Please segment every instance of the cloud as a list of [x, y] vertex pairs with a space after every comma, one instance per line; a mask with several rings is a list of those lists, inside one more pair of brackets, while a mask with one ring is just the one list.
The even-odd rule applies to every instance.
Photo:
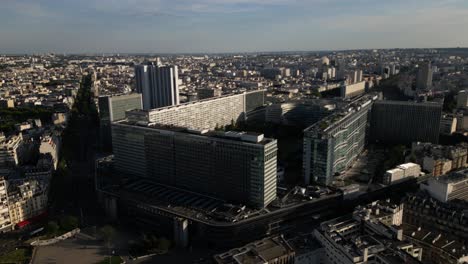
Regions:
[[0, 8], [24, 17], [31, 18], [44, 18], [53, 16], [57, 15], [48, 10], [42, 7], [39, 3], [30, 1], [16, 0], [18, 1], [10, 0], [5, 0], [1, 2], [1, 6]]
[[78, 0], [0, 0], [0, 30], [2, 38], [1, 48], [18, 51], [41, 49], [51, 51], [78, 51], [147, 52], [248, 51], [271, 50], [300, 50], [401, 47], [468, 46], [468, 36], [464, 34], [468, 20], [468, 0], [397, 0], [387, 1], [365, 0]]

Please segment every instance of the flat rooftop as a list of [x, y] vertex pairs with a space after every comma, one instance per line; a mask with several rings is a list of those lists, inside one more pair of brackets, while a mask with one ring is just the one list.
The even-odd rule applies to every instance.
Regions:
[[240, 131], [226, 131], [202, 130], [195, 130], [187, 127], [183, 127], [170, 125], [164, 125], [155, 123], [137, 122], [133, 122], [125, 119], [120, 121], [115, 122], [115, 124], [126, 125], [130, 126], [141, 127], [158, 130], [171, 131], [175, 133], [183, 133], [197, 136], [217, 138], [221, 139], [238, 141], [248, 143], [265, 145], [275, 141], [275, 139], [269, 138], [265, 138], [263, 134], [251, 132]]
[[402, 101], [386, 100], [382, 100], [375, 103], [379, 104], [396, 105], [405, 105], [420, 106], [424, 106], [440, 108], [443, 106], [439, 103], [435, 102], [422, 102], [406, 101]]
[[265, 208], [251, 208], [241, 204], [233, 204], [228, 201], [222, 200], [211, 196], [152, 182], [145, 179], [137, 179], [124, 184], [120, 187], [117, 185], [108, 185], [99, 189], [106, 193], [134, 201], [145, 208], [153, 208], [168, 212], [172, 214], [202, 222], [221, 225], [231, 224], [244, 221], [276, 212], [289, 209], [293, 207], [317, 202], [326, 199], [335, 198], [342, 193], [329, 190], [321, 195], [318, 191], [313, 198], [310, 193], [300, 194], [294, 194], [290, 193], [284, 196], [280, 196], [268, 206]]
[[140, 112], [150, 113], [153, 112], [159, 112], [171, 109], [174, 109], [182, 107], [188, 106], [215, 101], [222, 99], [224, 99], [230, 97], [237, 96], [245, 94], [249, 94], [261, 92], [266, 92], [266, 90], [264, 89], [260, 89], [258, 90], [251, 90], [243, 92], [237, 93], [228, 94], [210, 98], [203, 99], [195, 101], [192, 101], [176, 105], [174, 105], [163, 107], [153, 109], [145, 110], [133, 110], [131, 111]]
[[351, 118], [352, 114], [358, 111], [362, 108], [367, 106], [378, 98], [376, 94], [366, 94], [354, 100], [343, 106], [338, 110], [314, 124], [304, 130], [306, 132], [317, 131], [326, 131], [332, 128], [336, 125], [343, 121], [347, 118]]
[[431, 181], [440, 183], [445, 184], [455, 184], [460, 183], [466, 181], [468, 181], [468, 169], [461, 169], [463, 170], [454, 171], [444, 175], [437, 177], [432, 178], [430, 179]]
[[283, 237], [279, 236], [275, 237], [267, 238], [246, 245], [243, 247], [232, 249], [230, 251], [220, 254], [214, 256], [215, 261], [220, 264], [250, 264], [267, 263], [276, 259], [284, 256], [288, 256], [294, 253], [293, 249]]

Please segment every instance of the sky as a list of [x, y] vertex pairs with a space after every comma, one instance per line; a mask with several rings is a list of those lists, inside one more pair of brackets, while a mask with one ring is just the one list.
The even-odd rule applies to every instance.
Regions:
[[0, 0], [0, 53], [42, 53], [46, 52], [65, 53], [196, 53], [327, 50], [360, 49], [405, 48], [468, 47], [468, 0]]

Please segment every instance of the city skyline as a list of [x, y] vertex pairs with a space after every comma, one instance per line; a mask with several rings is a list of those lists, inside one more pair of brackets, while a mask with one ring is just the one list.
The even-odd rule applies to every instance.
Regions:
[[461, 33], [468, 22], [468, 3], [458, 0], [432, 1], [395, 1], [384, 3], [366, 0], [355, 1], [335, 0], [331, 1], [241, 0], [150, 1], [146, 0], [65, 1], [47, 0], [36, 1], [24, 0], [17, 1], [5, 0], [0, 8], [2, 40], [0, 53], [41, 53], [45, 52], [68, 53], [206, 53], [329, 50], [358, 49], [462, 47], [468, 46], [468, 37]]

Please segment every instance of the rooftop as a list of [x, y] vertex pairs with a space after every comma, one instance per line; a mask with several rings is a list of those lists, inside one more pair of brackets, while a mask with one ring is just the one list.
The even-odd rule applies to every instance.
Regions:
[[267, 263], [281, 257], [286, 256], [290, 256], [294, 254], [293, 250], [286, 240], [280, 236], [275, 237], [267, 238], [245, 245], [244, 247], [232, 249], [230, 251], [220, 254], [214, 256], [215, 261], [220, 264], [233, 264], [237, 263], [241, 264], [260, 264]]
[[104, 192], [124, 197], [127, 199], [135, 201], [144, 209], [155, 208], [179, 216], [198, 221], [219, 225], [223, 225], [241, 222], [296, 207], [313, 203], [341, 195], [341, 193], [328, 190], [328, 192], [313, 192], [312, 190], [303, 194], [299, 193], [286, 195], [279, 193], [278, 198], [267, 207], [262, 209], [254, 209], [242, 204], [232, 204], [228, 202], [211, 196], [193, 192], [183, 189], [156, 183], [143, 179], [130, 181], [120, 186], [110, 184], [100, 189]]
[[444, 184], [449, 184], [456, 183], [464, 181], [468, 181], [468, 169], [462, 169], [445, 175], [434, 178], [432, 179], [434, 180]]
[[185, 127], [181, 127], [177, 126], [143, 122], [132, 122], [128, 120], [122, 120], [115, 123], [116, 124], [126, 125], [130, 126], [143, 127], [151, 129], [160, 130], [171, 131], [177, 133], [184, 133], [199, 136], [217, 138], [221, 139], [239, 141], [249, 143], [265, 145], [274, 141], [276, 139], [265, 138], [263, 134], [251, 132], [224, 131], [202, 130], [196, 130]]
[[437, 232], [407, 224], [403, 224], [404, 235], [412, 239], [416, 240], [444, 251], [446, 254], [450, 255], [455, 258], [459, 258], [468, 257], [468, 250], [464, 244], [451, 237], [447, 234], [443, 234], [439, 232]]
[[341, 109], [317, 122], [304, 130], [305, 132], [309, 131], [310, 132], [314, 131], [317, 132], [324, 132], [331, 129], [333, 127], [338, 124], [345, 119], [351, 117], [352, 113], [354, 113], [364, 107], [368, 106], [372, 101], [377, 100], [378, 96], [375, 94], [368, 94], [355, 99], [357, 100], [350, 101], [347, 105], [342, 107]]

